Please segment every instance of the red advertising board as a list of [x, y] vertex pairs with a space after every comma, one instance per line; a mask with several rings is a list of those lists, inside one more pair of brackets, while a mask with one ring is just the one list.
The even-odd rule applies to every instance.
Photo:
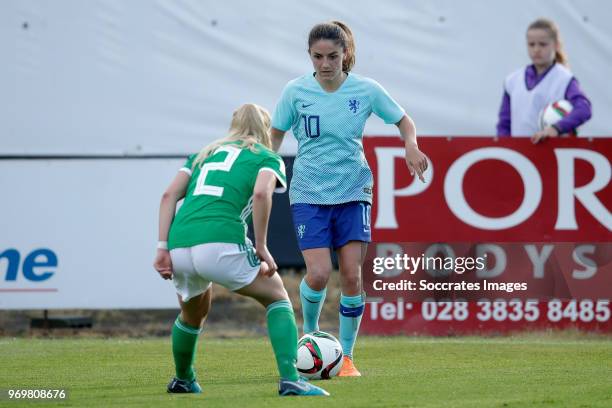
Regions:
[[[612, 139], [551, 139], [535, 146], [527, 139], [460, 138], [424, 138], [419, 141], [420, 148], [431, 160], [424, 184], [411, 176], [405, 164], [403, 144], [398, 138], [369, 137], [364, 139], [364, 150], [375, 177], [374, 202], [371, 221], [373, 237], [364, 266], [364, 286], [369, 299], [362, 325], [363, 332], [375, 334], [390, 333], [415, 333], [442, 334], [518, 330], [530, 328], [563, 327], [574, 326], [583, 329], [612, 332], [609, 301], [612, 294], [612, 194], [611, 177]], [[394, 263], [388, 259], [401, 256], [416, 258], [451, 258], [456, 263], [449, 268], [407, 268], [408, 264]], [[483, 260], [482, 268], [457, 271], [457, 261], [470, 258]]]

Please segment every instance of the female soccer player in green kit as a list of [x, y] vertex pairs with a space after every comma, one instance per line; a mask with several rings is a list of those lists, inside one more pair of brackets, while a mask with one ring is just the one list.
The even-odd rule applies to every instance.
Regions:
[[[270, 116], [266, 110], [254, 104], [245, 104], [234, 113], [228, 135], [206, 147], [199, 154], [190, 156], [162, 197], [159, 216], [159, 241], [154, 266], [163, 279], [172, 279], [176, 288], [181, 311], [172, 328], [172, 346], [177, 376], [168, 384], [167, 391], [171, 393], [199, 393], [202, 389], [197, 382], [193, 367], [198, 337], [210, 307], [212, 281], [237, 293], [254, 298], [267, 309], [268, 330], [280, 374], [279, 395], [329, 395], [326, 391], [307, 382], [299, 376], [295, 366], [297, 354], [297, 330], [293, 310], [274, 261], [267, 247], [267, 231], [273, 192], [278, 182], [283, 192], [287, 186], [283, 160], [271, 150], [270, 129]], [[254, 229], [255, 249], [246, 235], [248, 219], [252, 215]], [[183, 197], [184, 201], [175, 217], [176, 203]]]
[[340, 268], [341, 294], [339, 312], [339, 338], [343, 348], [344, 360], [338, 376], [361, 376], [353, 362], [353, 350], [365, 304], [361, 281], [361, 270], [367, 246], [371, 239], [370, 222], [370, 208], [372, 200], [373, 178], [363, 151], [362, 140], [364, 125], [372, 112], [389, 124], [395, 124], [405, 142], [405, 158], [411, 172], [424, 181], [423, 174], [428, 166], [426, 157], [417, 146], [415, 124], [405, 112], [377, 81], [350, 72], [355, 62], [355, 45], [351, 30], [341, 22], [334, 21], [315, 25], [311, 30], [308, 39], [308, 52], [315, 71], [290, 81], [284, 89], [273, 116], [272, 125], [272, 139], [275, 150], [279, 148], [286, 130], [291, 129], [298, 142], [298, 150], [294, 164], [290, 193], [290, 200], [298, 243], [306, 263], [307, 273], [300, 286], [300, 295], [304, 320], [304, 333], [318, 331], [318, 320], [326, 294], [326, 287], [332, 268], [330, 249], [337, 251]]

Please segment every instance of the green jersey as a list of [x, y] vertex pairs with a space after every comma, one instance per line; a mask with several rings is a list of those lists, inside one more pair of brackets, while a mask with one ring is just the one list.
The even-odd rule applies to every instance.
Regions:
[[281, 192], [286, 191], [286, 177], [284, 164], [280, 156], [259, 144], [255, 145], [255, 152], [246, 148], [242, 149], [235, 143], [228, 143], [219, 147], [199, 165], [191, 167], [197, 155], [190, 156], [181, 170], [191, 176], [184, 201], [173, 221], [169, 232], [168, 249], [194, 246], [199, 244], [216, 242], [245, 244], [248, 220], [252, 212], [253, 191], [258, 174], [262, 171], [270, 171], [275, 175], [280, 186], [276, 191]]

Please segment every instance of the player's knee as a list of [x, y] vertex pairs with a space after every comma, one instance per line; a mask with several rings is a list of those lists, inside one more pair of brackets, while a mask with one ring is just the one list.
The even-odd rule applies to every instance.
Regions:
[[257, 299], [264, 307], [268, 307], [271, 304], [275, 303], [279, 301], [290, 301], [286, 291], [283, 287], [282, 290], [276, 290], [272, 291], [265, 296]]
[[279, 286], [275, 288], [274, 295], [274, 301], [283, 300], [289, 300], [289, 297], [287, 292], [284, 286], [281, 281]]
[[264, 296], [262, 298], [260, 301], [266, 307], [270, 304], [282, 300], [289, 300], [289, 296], [279, 275], [275, 274], [271, 280], [268, 293]]
[[326, 286], [328, 280], [331, 273], [331, 267], [327, 266], [317, 265], [310, 265], [307, 270], [307, 282], [312, 289], [318, 290]]
[[307, 280], [307, 283], [310, 288], [317, 291], [323, 290], [326, 287], [328, 280], [329, 275], [323, 274], [311, 274]]
[[359, 273], [354, 273], [350, 274], [346, 274], [341, 277], [341, 281], [343, 292], [348, 292], [352, 293], [355, 292], [359, 293], [361, 284], [361, 277]]
[[198, 315], [194, 315], [185, 313], [181, 313], [181, 320], [185, 323], [192, 327], [195, 327], [200, 328], [206, 316]]
[[208, 308], [202, 312], [200, 318], [200, 324], [203, 324], [205, 321], [208, 315], [209, 310]]

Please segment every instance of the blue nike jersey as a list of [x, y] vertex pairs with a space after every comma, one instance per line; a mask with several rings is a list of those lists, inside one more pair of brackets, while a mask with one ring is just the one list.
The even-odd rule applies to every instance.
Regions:
[[291, 204], [301, 203], [330, 205], [358, 201], [372, 202], [373, 177], [363, 152], [362, 137], [366, 121], [373, 112], [388, 124], [398, 123], [406, 112], [390, 96], [382, 86], [372, 79], [350, 73], [338, 90], [331, 93], [325, 91], [311, 73], [293, 80], [287, 84], [275, 109], [271, 126], [283, 132], [291, 129], [298, 142], [298, 151], [294, 164], [289, 196]]

